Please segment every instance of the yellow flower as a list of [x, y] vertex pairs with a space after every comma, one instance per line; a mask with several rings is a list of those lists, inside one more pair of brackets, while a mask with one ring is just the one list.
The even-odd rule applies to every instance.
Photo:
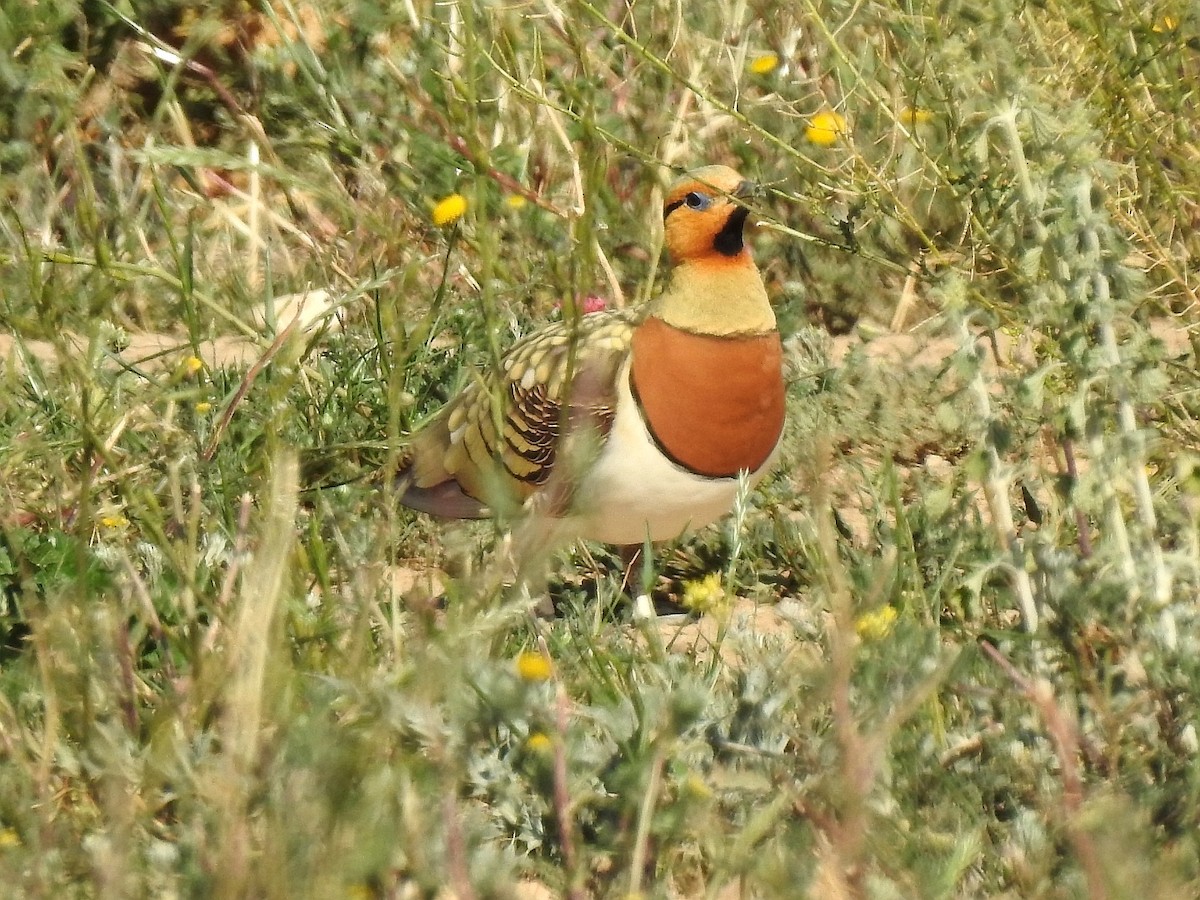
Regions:
[[467, 199], [460, 194], [455, 193], [448, 196], [438, 202], [432, 210], [431, 217], [434, 224], [439, 227], [451, 224], [463, 216], [467, 209]]
[[682, 786], [683, 792], [694, 799], [706, 800], [713, 798], [713, 792], [706, 782], [696, 773], [690, 772], [684, 780]]
[[899, 118], [902, 123], [908, 126], [918, 126], [930, 122], [933, 118], [933, 112], [928, 109], [920, 107], [909, 107], [905, 106], [900, 113]]
[[13, 828], [9, 827], [0, 830], [0, 848], [9, 848], [21, 845], [21, 840], [18, 832]]
[[505, 203], [510, 209], [517, 210], [522, 208], [528, 203], [524, 196], [517, 194], [506, 196]]
[[525, 681], [534, 682], [542, 682], [548, 680], [552, 674], [552, 664], [548, 657], [537, 651], [527, 651], [519, 653], [514, 662], [518, 677]]
[[828, 146], [834, 144], [846, 131], [846, 120], [841, 114], [832, 110], [823, 110], [812, 116], [805, 131], [805, 136], [809, 142], [819, 146]]
[[550, 753], [553, 748], [553, 741], [548, 735], [543, 732], [534, 732], [528, 736], [525, 743], [525, 747], [528, 751], [540, 755], [545, 755]]
[[730, 603], [723, 588], [720, 573], [711, 573], [703, 578], [685, 583], [681, 604], [687, 609], [698, 614], [706, 614], [721, 615], [727, 613]]
[[122, 515], [118, 514], [100, 516], [100, 523], [104, 528], [113, 529], [125, 528], [129, 523], [128, 519]]
[[885, 606], [878, 609], [865, 613], [857, 618], [855, 622], [855, 631], [863, 641], [871, 641], [880, 640], [889, 634], [898, 616], [897, 610], [891, 606]]
[[196, 403], [194, 409], [197, 414], [206, 414], [212, 409], [212, 403], [207, 401], [201, 401]]
[[188, 356], [181, 361], [180, 365], [180, 369], [185, 376], [192, 376], [199, 372], [203, 367], [203, 361], [199, 358], [195, 356]]
[[768, 74], [776, 69], [779, 64], [779, 59], [777, 55], [773, 53], [766, 53], [755, 57], [748, 63], [748, 69], [752, 74], [761, 76]]

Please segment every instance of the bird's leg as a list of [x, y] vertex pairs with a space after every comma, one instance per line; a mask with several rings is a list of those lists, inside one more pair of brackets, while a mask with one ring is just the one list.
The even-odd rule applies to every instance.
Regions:
[[643, 548], [641, 544], [618, 545], [618, 554], [622, 564], [622, 577], [621, 590], [632, 593], [634, 589], [634, 568], [641, 559]]
[[644, 545], [638, 544], [618, 546], [618, 552], [623, 567], [622, 590], [630, 594], [633, 601], [633, 612], [635, 618], [649, 619], [655, 616], [653, 602], [644, 589], [639, 565], [643, 560]]
[[538, 514], [535, 508], [511, 531], [508, 549], [511, 554], [510, 562], [520, 596], [531, 603], [537, 615], [546, 618], [553, 617], [554, 611], [548, 590], [549, 571], [554, 552], [562, 543], [563, 539], [557, 522], [553, 519]]

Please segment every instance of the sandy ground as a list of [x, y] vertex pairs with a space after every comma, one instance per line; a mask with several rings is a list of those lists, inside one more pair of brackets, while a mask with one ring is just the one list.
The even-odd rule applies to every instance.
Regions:
[[[261, 336], [225, 336], [203, 341], [194, 350], [185, 333], [138, 332], [127, 334], [125, 346], [110, 359], [111, 366], [125, 365], [140, 368], [172, 369], [196, 351], [208, 368], [247, 368], [267, 355], [273, 342], [264, 323], [265, 317], [261, 308], [252, 315], [248, 324], [259, 329]], [[341, 322], [336, 316], [339, 306], [335, 298], [326, 291], [319, 290], [282, 296], [275, 301], [274, 317], [278, 334], [295, 325], [294, 331], [304, 334], [311, 333], [328, 320], [332, 329], [341, 328]], [[82, 354], [87, 351], [88, 339], [83, 335], [64, 333], [60, 342], [41, 340], [20, 340], [8, 331], [0, 331], [0, 364], [22, 367], [31, 362], [42, 368], [58, 368], [65, 354]]]
[[[955, 351], [955, 340], [912, 331], [877, 335], [867, 340], [854, 334], [831, 338], [831, 361], [839, 364], [854, 347], [862, 344], [870, 358], [911, 368], [936, 366]], [[341, 329], [339, 300], [324, 290], [281, 296], [275, 302], [275, 320], [278, 333], [295, 323], [297, 332], [310, 333], [327, 322], [332, 330]], [[183, 331], [176, 333], [132, 333], [112, 364], [169, 368], [194, 351]], [[259, 338], [228, 336], [202, 341], [198, 348], [200, 358], [211, 368], [247, 368], [267, 354], [272, 342], [263, 324], [264, 314], [259, 309], [249, 323], [262, 331]], [[59, 345], [47, 340], [19, 340], [9, 332], [0, 331], [0, 363], [22, 366], [28, 359], [43, 367], [57, 367], [63, 353], [85, 353], [87, 337], [66, 332]], [[1164, 343], [1169, 355], [1179, 355], [1190, 350], [1189, 327], [1171, 320], [1157, 319], [1150, 324], [1151, 333]], [[995, 343], [1002, 360], [1021, 359], [1028, 353], [1028, 336], [1014, 339], [1004, 332], [995, 332]]]

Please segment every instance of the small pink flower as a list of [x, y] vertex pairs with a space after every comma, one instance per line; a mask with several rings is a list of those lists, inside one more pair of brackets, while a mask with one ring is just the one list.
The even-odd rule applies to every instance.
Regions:
[[[595, 295], [587, 295], [581, 302], [577, 300], [577, 305], [583, 315], [591, 314], [605, 310], [607, 307], [607, 302], [605, 298]], [[563, 307], [562, 301], [555, 302], [555, 309], [561, 311]]]

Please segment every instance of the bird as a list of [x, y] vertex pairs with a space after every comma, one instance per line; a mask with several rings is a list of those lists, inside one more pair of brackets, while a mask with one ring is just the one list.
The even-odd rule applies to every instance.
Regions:
[[664, 242], [672, 264], [664, 290], [642, 307], [604, 310], [547, 324], [516, 342], [492, 371], [481, 371], [413, 436], [400, 456], [394, 488], [402, 505], [440, 517], [465, 519], [520, 512], [537, 524], [527, 545], [540, 549], [578, 538], [613, 545], [624, 551], [673, 540], [716, 521], [731, 511], [740, 492], [761, 482], [778, 458], [786, 420], [782, 342], [767, 291], [745, 240], [749, 208], [743, 203], [757, 188], [729, 166], [709, 165], [681, 175], [666, 191], [663, 204]]

